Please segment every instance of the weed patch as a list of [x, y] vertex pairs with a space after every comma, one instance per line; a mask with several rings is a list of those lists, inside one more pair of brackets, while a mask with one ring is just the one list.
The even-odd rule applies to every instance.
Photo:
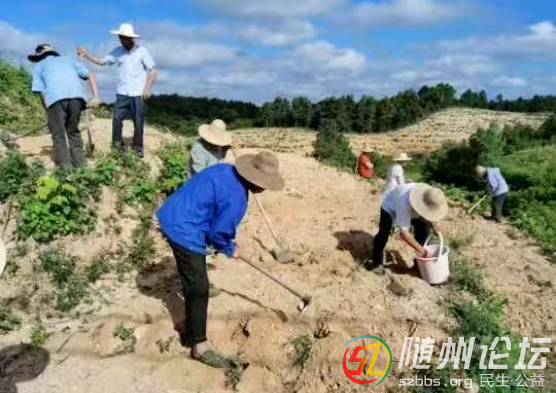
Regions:
[[21, 318], [17, 315], [12, 313], [8, 310], [0, 310], [0, 335], [4, 335], [9, 333], [15, 331], [19, 330], [21, 328], [22, 324]]
[[33, 327], [30, 334], [30, 344], [34, 347], [42, 347], [46, 344], [47, 340], [48, 342], [49, 334], [45, 328], [40, 324], [38, 324], [34, 326]]
[[291, 339], [289, 343], [294, 347], [294, 353], [293, 364], [302, 368], [305, 368], [308, 363], [310, 359], [312, 348], [314, 341], [312, 334], [306, 333], [308, 334], [303, 334]]

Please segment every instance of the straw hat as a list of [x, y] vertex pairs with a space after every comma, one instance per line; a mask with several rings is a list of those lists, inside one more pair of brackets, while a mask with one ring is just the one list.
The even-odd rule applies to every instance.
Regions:
[[482, 177], [486, 175], [487, 170], [486, 168], [480, 165], [479, 165], [477, 166], [476, 166], [475, 170], [478, 177]]
[[285, 186], [285, 182], [279, 172], [279, 162], [277, 156], [270, 152], [263, 151], [256, 155], [252, 154], [247, 154], [237, 158], [235, 165], [238, 172], [242, 177], [251, 183], [268, 190], [277, 191], [281, 190]]
[[408, 156], [408, 154], [404, 152], [405, 153], [400, 153], [398, 156], [393, 159], [393, 161], [400, 162], [407, 162], [412, 160], [412, 158]]
[[2, 239], [0, 237], [0, 276], [1, 276], [3, 272], [6, 265], [7, 258], [7, 254], [6, 247]]
[[420, 184], [411, 189], [410, 194], [410, 204], [414, 211], [418, 213], [421, 217], [430, 222], [437, 222], [442, 220], [446, 216], [448, 209], [448, 205], [443, 191], [425, 184]]
[[115, 35], [127, 37], [132, 38], [139, 38], [140, 36], [135, 33], [132, 24], [126, 23], [122, 23], [119, 28], [118, 30], [111, 30], [110, 33]]
[[215, 119], [211, 124], [203, 124], [198, 128], [198, 132], [201, 138], [213, 145], [220, 146], [228, 146], [232, 145], [232, 134], [226, 131], [226, 126], [225, 122], [219, 119]]

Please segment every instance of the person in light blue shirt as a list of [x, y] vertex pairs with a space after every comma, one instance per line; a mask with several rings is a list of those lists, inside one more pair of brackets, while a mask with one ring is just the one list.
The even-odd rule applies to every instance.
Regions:
[[144, 122], [146, 111], [146, 101], [155, 82], [157, 73], [156, 65], [149, 51], [143, 46], [137, 44], [136, 39], [140, 37], [135, 33], [132, 24], [123, 23], [118, 30], [109, 33], [118, 35], [121, 45], [112, 50], [108, 55], [103, 58], [93, 57], [83, 46], [77, 49], [78, 55], [83, 56], [90, 61], [100, 66], [117, 66], [117, 96], [114, 106], [112, 140], [113, 147], [122, 148], [122, 128], [124, 118], [131, 117], [134, 124], [134, 134], [132, 146], [138, 156], [143, 157], [143, 144]]
[[35, 53], [28, 56], [29, 61], [35, 63], [32, 82], [32, 91], [39, 94], [48, 117], [48, 125], [53, 141], [54, 160], [57, 165], [65, 168], [78, 167], [83, 165], [85, 161], [82, 138], [78, 128], [81, 113], [85, 106], [85, 95], [83, 89], [83, 80], [89, 80], [93, 98], [88, 106], [95, 107], [99, 105], [98, 92], [95, 75], [80, 63], [75, 60], [61, 56], [51, 45], [43, 44], [36, 47]]
[[509, 191], [508, 185], [499, 168], [493, 167], [486, 168], [480, 165], [476, 167], [476, 172], [479, 178], [483, 179], [486, 183], [487, 191], [492, 199], [492, 218], [498, 222], [501, 222], [503, 217], [503, 207]]
[[267, 189], [278, 191], [284, 187], [284, 181], [279, 172], [279, 163], [277, 157], [269, 152], [262, 152], [256, 155], [249, 154], [238, 157], [235, 167], [230, 164], [216, 164], [198, 173], [171, 195], [156, 214], [160, 229], [173, 251], [181, 280], [185, 302], [185, 330], [182, 334], [182, 342], [191, 349], [191, 357], [214, 367], [226, 368], [230, 366], [230, 360], [218, 352], [209, 348], [206, 335], [207, 314], [209, 294], [209, 285], [206, 266], [207, 246], [231, 258], [239, 258], [239, 250], [235, 243], [236, 231], [246, 212], [248, 201], [248, 192], [259, 193]]

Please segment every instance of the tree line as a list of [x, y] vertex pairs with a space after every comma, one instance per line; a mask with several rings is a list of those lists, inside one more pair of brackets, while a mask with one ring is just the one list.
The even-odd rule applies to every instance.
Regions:
[[457, 97], [455, 88], [448, 83], [441, 83], [434, 86], [424, 86], [417, 91], [407, 90], [392, 96], [379, 99], [365, 95], [357, 100], [351, 95], [336, 97], [329, 97], [315, 103], [304, 97], [296, 97], [291, 100], [279, 97], [260, 106], [250, 103], [209, 98], [184, 97], [175, 94], [152, 96], [149, 105], [149, 118], [151, 122], [160, 124], [180, 133], [189, 134], [195, 133], [197, 123], [210, 121], [215, 118], [221, 118], [233, 128], [248, 127], [294, 127], [318, 129], [325, 123], [330, 121], [336, 124], [339, 132], [370, 133], [384, 132], [412, 124], [429, 115], [443, 109], [453, 106], [519, 112], [545, 112], [556, 111], [556, 96], [536, 96], [526, 99], [507, 100], [500, 94], [491, 101], [484, 90], [478, 92], [467, 90]]

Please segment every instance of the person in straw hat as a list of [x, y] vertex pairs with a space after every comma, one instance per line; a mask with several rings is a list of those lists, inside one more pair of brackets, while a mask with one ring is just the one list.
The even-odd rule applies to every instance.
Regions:
[[475, 170], [478, 177], [486, 182], [487, 191], [492, 199], [492, 218], [498, 222], [501, 222], [503, 217], [503, 207], [509, 191], [508, 185], [499, 168], [496, 167], [488, 168], [478, 165]]
[[146, 111], [146, 101], [155, 82], [157, 73], [155, 63], [149, 51], [143, 46], [135, 42], [140, 36], [136, 34], [132, 25], [128, 23], [122, 23], [118, 30], [113, 30], [109, 32], [118, 36], [121, 46], [114, 48], [105, 58], [99, 58], [92, 55], [83, 47], [77, 47], [77, 54], [100, 66], [110, 66], [114, 65], [118, 66], [117, 94], [114, 106], [112, 133], [112, 143], [114, 147], [119, 148], [123, 147], [122, 136], [123, 119], [130, 116], [134, 125], [134, 134], [132, 146], [138, 156], [143, 157], [143, 144], [144, 122]]
[[[54, 47], [48, 44], [42, 44], [37, 46], [34, 53], [28, 56], [28, 60], [36, 65], [34, 66], [31, 90], [39, 94], [47, 114], [48, 126], [53, 141], [53, 155], [54, 161], [57, 165], [67, 169], [83, 166], [85, 162], [85, 156], [81, 134], [78, 128], [81, 114], [85, 106], [92, 107], [98, 106], [99, 100], [98, 90], [95, 75], [79, 62], [59, 54]], [[83, 88], [83, 80], [88, 80], [93, 98], [87, 105], [85, 101], [85, 94]]]
[[385, 186], [382, 193], [382, 200], [384, 200], [386, 194], [397, 187], [397, 186], [405, 184], [405, 179], [404, 168], [405, 164], [413, 160], [404, 152], [393, 158], [394, 164], [388, 169], [386, 185]]
[[232, 143], [232, 137], [231, 133], [227, 131], [225, 122], [219, 119], [215, 119], [211, 124], [204, 124], [199, 127], [198, 131], [200, 138], [193, 144], [190, 155], [189, 167], [190, 177], [213, 165], [225, 162], [228, 160], [227, 154]]
[[209, 294], [209, 285], [206, 264], [206, 248], [211, 247], [218, 253], [224, 254], [230, 258], [239, 258], [239, 250], [235, 242], [236, 230], [246, 213], [249, 192], [258, 193], [268, 190], [279, 191], [284, 187], [284, 181], [279, 171], [279, 160], [272, 152], [262, 152], [256, 155], [248, 154], [237, 158], [235, 167], [228, 163], [214, 165], [194, 176], [169, 197], [156, 214], [161, 231], [167, 240], [174, 253], [185, 299], [185, 330], [181, 336], [184, 345], [191, 348], [191, 357], [213, 367], [226, 368], [231, 366], [230, 360], [216, 350], [209, 347], [206, 335], [207, 313]]
[[[423, 247], [432, 229], [437, 235], [439, 231], [438, 223], [446, 216], [448, 209], [447, 201], [442, 190], [423, 184], [408, 183], [397, 187], [388, 193], [382, 203], [380, 215], [379, 231], [374, 239], [372, 261], [366, 267], [371, 270], [383, 264], [383, 253], [391, 233], [393, 224], [400, 228], [401, 238], [422, 257], [428, 257], [426, 249]], [[413, 226], [414, 236], [409, 232]]]
[[374, 175], [374, 166], [371, 160], [370, 154], [371, 152], [369, 147], [366, 144], [358, 159], [357, 171], [360, 176], [366, 179], [372, 179]]

